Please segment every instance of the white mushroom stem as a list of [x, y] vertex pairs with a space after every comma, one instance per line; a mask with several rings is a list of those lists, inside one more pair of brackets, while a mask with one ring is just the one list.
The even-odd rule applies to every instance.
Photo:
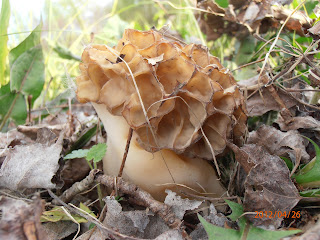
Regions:
[[[194, 158], [189, 158], [177, 154], [170, 150], [161, 150], [161, 152], [151, 153], [146, 151], [140, 147], [136, 140], [137, 136], [134, 132], [123, 172], [123, 177], [127, 180], [131, 181], [150, 193], [156, 200], [164, 200], [165, 194], [165, 189], [171, 189], [175, 191], [183, 190], [185, 193], [190, 191], [186, 188], [176, 186], [181, 184], [200, 192], [214, 193], [213, 197], [220, 197], [225, 191], [221, 185], [212, 166], [205, 160]], [[104, 104], [92, 103], [104, 125], [107, 135], [107, 153], [103, 160], [104, 172], [109, 175], [117, 176], [120, 168], [129, 130], [129, 126], [123, 117], [111, 115]], [[175, 183], [172, 179], [173, 176]]]

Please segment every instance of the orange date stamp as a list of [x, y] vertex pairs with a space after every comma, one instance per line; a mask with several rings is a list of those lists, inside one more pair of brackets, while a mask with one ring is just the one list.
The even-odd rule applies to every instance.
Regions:
[[300, 218], [301, 216], [300, 211], [266, 211], [255, 211], [255, 217], [253, 218]]

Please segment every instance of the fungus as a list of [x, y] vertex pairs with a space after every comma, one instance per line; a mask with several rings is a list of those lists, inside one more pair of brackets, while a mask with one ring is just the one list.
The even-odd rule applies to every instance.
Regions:
[[201, 192], [205, 191], [214, 193], [219, 197], [224, 191], [218, 180], [215, 172], [207, 160], [215, 159], [215, 155], [221, 154], [225, 150], [227, 140], [240, 141], [245, 129], [246, 114], [243, 105], [243, 98], [231, 74], [222, 66], [217, 58], [210, 55], [206, 47], [195, 44], [186, 45], [179, 42], [166, 39], [163, 35], [154, 30], [142, 31], [126, 29], [122, 38], [114, 48], [103, 45], [90, 45], [84, 50], [80, 67], [81, 74], [76, 80], [78, 88], [77, 95], [80, 102], [92, 102], [106, 129], [108, 150], [103, 162], [105, 174], [117, 175], [127, 140], [127, 135], [130, 128], [134, 131], [124, 170], [123, 177], [135, 183], [152, 194], [157, 199], [161, 200], [164, 196], [164, 189], [168, 188], [168, 183], [174, 183], [171, 187], [181, 184]]

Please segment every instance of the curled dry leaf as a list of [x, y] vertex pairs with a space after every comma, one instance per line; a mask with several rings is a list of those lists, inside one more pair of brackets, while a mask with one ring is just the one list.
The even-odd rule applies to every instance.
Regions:
[[42, 229], [40, 222], [40, 217], [43, 210], [43, 206], [40, 199], [28, 203], [22, 200], [15, 199], [3, 196], [1, 196], [0, 199], [1, 221], [0, 222], [0, 239], [14, 240], [18, 240], [41, 239], [46, 240], [47, 238]]
[[314, 118], [310, 116], [298, 117], [293, 117], [289, 123], [286, 123], [281, 116], [282, 115], [279, 115], [277, 120], [276, 121], [277, 124], [279, 124], [281, 130], [284, 131], [294, 130], [303, 129], [309, 129], [317, 131], [320, 131], [320, 121], [319, 121]]
[[[37, 142], [32, 144], [17, 146], [9, 151], [0, 169], [0, 186], [15, 190], [26, 188], [54, 188], [57, 186], [52, 180], [59, 168], [59, 160], [62, 149], [63, 131], [55, 142], [51, 131], [51, 134], [45, 135], [40, 135], [37, 141], [41, 139], [42, 143]], [[48, 133], [49, 129], [45, 130], [42, 131]], [[47, 136], [46, 140], [42, 137]]]
[[[263, 218], [255, 218], [255, 214], [246, 215], [247, 218], [256, 225], [275, 228], [279, 227], [283, 219], [283, 217], [274, 216], [276, 217], [269, 218], [270, 214], [276, 214], [278, 211], [282, 213], [286, 211], [287, 213], [299, 202], [300, 198], [298, 191], [291, 180], [289, 170], [283, 160], [277, 156], [271, 155], [261, 146], [253, 144], [247, 144], [240, 148], [234, 146], [233, 150], [235, 151], [237, 161], [242, 165], [244, 161], [250, 163], [252, 167], [250, 169], [247, 164], [248, 174], [245, 183], [244, 210], [247, 212], [263, 211], [264, 212], [271, 213], [267, 216], [265, 214]], [[244, 160], [240, 157], [244, 155]]]
[[[104, 45], [91, 45], [84, 50], [80, 66], [81, 74], [76, 80], [78, 85], [77, 96], [81, 102], [88, 102], [103, 103], [112, 114], [118, 116], [122, 115], [137, 134], [140, 145], [147, 151], [154, 152], [164, 149], [170, 149], [176, 152], [209, 159], [213, 158], [210, 149], [206, 143], [200, 130], [202, 127], [216, 155], [224, 151], [227, 139], [233, 138], [239, 138], [243, 135], [246, 116], [243, 104], [243, 98], [232, 75], [224, 68], [216, 57], [210, 55], [207, 48], [201, 45], [193, 44], [187, 45], [167, 39], [157, 31], [151, 30], [143, 32], [131, 29], [127, 29], [117, 45], [112, 49]], [[139, 99], [139, 95], [135, 87], [134, 80], [138, 88], [151, 125], [152, 131], [147, 120]], [[133, 80], [126, 63], [128, 64], [135, 79]]]
[[193, 210], [197, 208], [201, 205], [202, 201], [190, 200], [186, 198], [187, 199], [182, 199], [181, 196], [178, 195], [170, 190], [166, 190], [167, 196], [164, 203], [171, 207], [173, 212], [178, 219], [182, 220], [184, 215], [187, 210]]
[[304, 162], [308, 161], [310, 157], [305, 148], [309, 142], [301, 136], [297, 130], [291, 130], [287, 132], [283, 132], [273, 127], [269, 126], [263, 125], [257, 131], [250, 132], [247, 143], [262, 146], [272, 155], [285, 156], [293, 154], [297, 157], [300, 153], [301, 150], [301, 158]]

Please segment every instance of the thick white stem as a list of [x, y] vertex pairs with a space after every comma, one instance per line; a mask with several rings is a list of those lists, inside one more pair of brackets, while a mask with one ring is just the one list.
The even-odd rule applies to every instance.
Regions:
[[[218, 180], [215, 172], [211, 165], [206, 161], [198, 158], [188, 158], [177, 154], [170, 150], [162, 150], [153, 154], [140, 147], [136, 140], [137, 136], [134, 132], [132, 138], [123, 174], [124, 178], [136, 184], [153, 195], [157, 200], [163, 200], [166, 194], [164, 190], [168, 188], [178, 192], [180, 188], [185, 192], [189, 191], [185, 188], [177, 187], [174, 183], [171, 176], [172, 175], [176, 183], [185, 185], [198, 191], [203, 193], [202, 186], [206, 192], [214, 193], [214, 197], [220, 197], [225, 191]], [[118, 174], [124, 152], [129, 130], [129, 126], [123, 117], [111, 115], [105, 105], [92, 103], [103, 123], [107, 133], [107, 153], [103, 160], [104, 172], [109, 175], [115, 176]]]

